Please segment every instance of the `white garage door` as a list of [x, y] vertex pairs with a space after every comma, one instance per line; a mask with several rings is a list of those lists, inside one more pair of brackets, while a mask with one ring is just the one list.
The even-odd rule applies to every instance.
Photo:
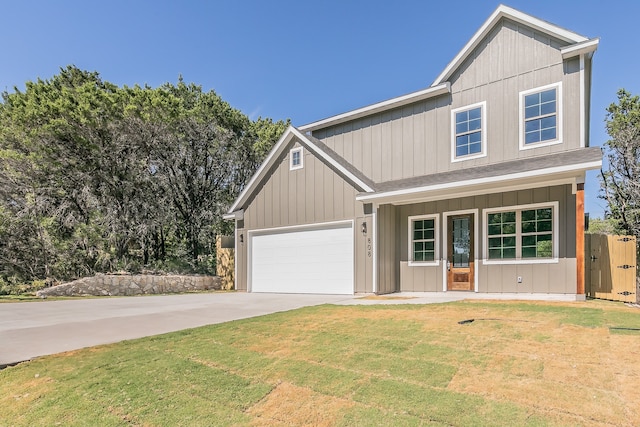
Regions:
[[351, 223], [340, 226], [334, 225], [330, 228], [299, 229], [285, 232], [278, 231], [267, 234], [253, 234], [251, 238], [251, 254], [250, 291], [256, 292], [335, 294], [354, 294], [354, 279], [353, 232]]

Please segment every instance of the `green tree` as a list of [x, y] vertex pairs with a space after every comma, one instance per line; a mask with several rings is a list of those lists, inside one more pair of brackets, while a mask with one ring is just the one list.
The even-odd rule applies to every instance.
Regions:
[[617, 92], [618, 101], [607, 108], [606, 123], [606, 128], [610, 138], [605, 144], [608, 169], [601, 171], [602, 198], [607, 201], [610, 217], [617, 222], [617, 226], [627, 234], [634, 235], [640, 238], [640, 100], [638, 96], [632, 96], [627, 90], [622, 89]]
[[591, 218], [589, 221], [589, 227], [587, 232], [594, 234], [620, 234], [621, 232], [618, 227], [617, 221], [611, 218], [599, 219], [601, 218]]
[[214, 91], [204, 92], [200, 86], [179, 81], [156, 88], [147, 86], [119, 87], [102, 80], [98, 74], [69, 66], [50, 79], [27, 82], [25, 91], [3, 92], [0, 107], [0, 278], [15, 278], [26, 281], [49, 277], [69, 279], [99, 271], [134, 270], [149, 265], [167, 270], [206, 271], [210, 264], [201, 265], [200, 256], [212, 254], [216, 234], [225, 232], [229, 226], [221, 217], [290, 122], [259, 118], [254, 122], [220, 98]]

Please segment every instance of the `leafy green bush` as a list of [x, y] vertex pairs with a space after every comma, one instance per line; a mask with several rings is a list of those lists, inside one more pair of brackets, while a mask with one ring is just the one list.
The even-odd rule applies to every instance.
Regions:
[[35, 280], [31, 282], [22, 282], [16, 277], [4, 279], [0, 276], [0, 295], [12, 295], [35, 294], [36, 292], [49, 286], [50, 282], [46, 280]]

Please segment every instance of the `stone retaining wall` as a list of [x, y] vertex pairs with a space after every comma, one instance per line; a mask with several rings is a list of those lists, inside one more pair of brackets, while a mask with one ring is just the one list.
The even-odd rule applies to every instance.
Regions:
[[193, 291], [214, 290], [221, 290], [221, 279], [213, 276], [154, 275], [111, 275], [97, 274], [97, 275], [81, 279], [38, 291], [37, 296], [43, 298], [50, 296], [80, 296], [84, 295], [107, 296], [126, 296], [144, 294], [180, 293]]

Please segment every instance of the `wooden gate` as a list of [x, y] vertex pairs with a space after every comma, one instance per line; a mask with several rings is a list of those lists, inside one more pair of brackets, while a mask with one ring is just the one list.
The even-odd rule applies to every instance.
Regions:
[[636, 275], [636, 238], [632, 236], [625, 236], [598, 234], [585, 234], [585, 274], [586, 292], [588, 297], [627, 302], [637, 302]]

